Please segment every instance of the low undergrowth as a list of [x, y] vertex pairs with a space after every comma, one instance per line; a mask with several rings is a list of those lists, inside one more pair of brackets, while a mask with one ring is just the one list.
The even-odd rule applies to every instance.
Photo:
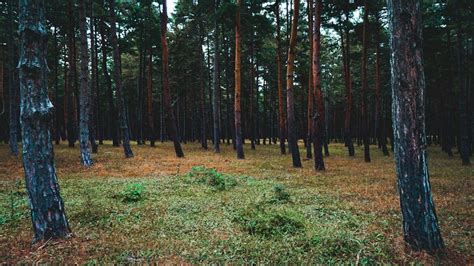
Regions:
[[468, 264], [472, 254], [471, 219], [472, 207], [472, 168], [457, 167], [453, 159], [446, 158], [436, 149], [430, 149], [430, 174], [441, 227], [448, 247], [448, 259], [411, 252], [403, 246], [397, 190], [392, 157], [382, 157], [376, 148], [372, 150], [373, 160], [372, 164], [363, 164], [362, 149], [356, 150], [359, 157], [349, 158], [343, 145], [331, 145], [331, 157], [326, 158], [328, 169], [325, 173], [314, 172], [311, 161], [303, 161], [303, 168], [295, 169], [291, 167], [291, 157], [280, 155], [277, 146], [260, 145], [257, 151], [247, 151], [245, 160], [236, 160], [232, 146], [224, 146], [220, 155], [202, 151], [199, 145], [188, 144], [186, 158], [177, 160], [173, 155], [173, 145], [165, 143], [154, 149], [142, 146], [133, 146], [136, 158], [124, 159], [117, 149], [104, 145], [96, 156], [94, 168], [81, 169], [77, 157], [78, 149], [70, 149], [65, 145], [55, 146], [55, 151], [59, 180], [67, 214], [74, 236], [64, 241], [50, 241], [43, 245], [31, 245], [32, 234], [27, 195], [21, 171], [21, 159], [8, 157], [8, 146], [0, 144], [0, 169], [7, 169], [7, 173], [0, 172], [0, 263], [62, 263], [119, 264], [155, 262], [173, 264], [191, 263], [222, 264], [371, 264], [388, 262], [406, 264], [421, 263]]

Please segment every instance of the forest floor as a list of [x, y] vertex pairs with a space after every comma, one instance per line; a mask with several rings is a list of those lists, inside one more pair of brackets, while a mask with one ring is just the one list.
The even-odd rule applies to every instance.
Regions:
[[278, 264], [341, 263], [361, 264], [379, 262], [410, 263], [472, 264], [474, 256], [473, 230], [474, 226], [474, 167], [462, 167], [459, 157], [450, 158], [437, 147], [429, 147], [429, 167], [436, 208], [447, 250], [445, 254], [431, 255], [406, 248], [403, 241], [393, 156], [384, 157], [375, 146], [371, 149], [372, 163], [363, 163], [363, 151], [358, 146], [355, 159], [348, 157], [342, 144], [330, 144], [331, 156], [325, 158], [327, 172], [313, 171], [313, 161], [303, 160], [303, 169], [292, 168], [290, 155], [281, 156], [277, 145], [258, 145], [256, 152], [245, 146], [246, 160], [237, 160], [231, 145], [222, 145], [222, 152], [219, 156], [211, 150], [203, 151], [197, 143], [184, 145], [185, 158], [176, 158], [171, 143], [158, 143], [156, 148], [132, 145], [135, 158], [125, 159], [122, 148], [114, 148], [109, 143], [99, 147], [99, 154], [94, 155], [94, 166], [88, 170], [79, 164], [79, 148], [71, 149], [64, 142], [55, 148], [55, 158], [62, 194], [73, 235], [69, 239], [32, 245], [32, 233], [21, 159], [10, 157], [7, 144], [0, 145], [0, 263], [31, 263], [35, 262], [90, 263], [98, 262], [135, 263], [151, 262], [174, 263], [265, 263]]

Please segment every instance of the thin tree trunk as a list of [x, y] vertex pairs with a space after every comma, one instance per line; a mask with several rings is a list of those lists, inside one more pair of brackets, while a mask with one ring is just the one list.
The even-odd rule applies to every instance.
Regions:
[[98, 153], [98, 146], [96, 142], [96, 136], [98, 131], [99, 119], [99, 100], [100, 96], [98, 90], [99, 89], [98, 82], [98, 69], [97, 56], [96, 58], [97, 51], [95, 35], [95, 23], [93, 2], [91, 2], [90, 34], [91, 50], [91, 82], [90, 113], [90, 138], [92, 153]]
[[346, 5], [345, 12], [345, 16], [346, 16], [344, 28], [344, 33], [346, 41], [346, 45], [343, 44], [344, 36], [341, 36], [341, 44], [343, 52], [343, 56], [345, 63], [344, 71], [345, 75], [346, 99], [346, 104], [344, 120], [344, 134], [345, 144], [348, 149], [348, 155], [352, 157], [355, 155], [354, 145], [352, 139], [351, 123], [352, 105], [352, 78], [350, 68], [351, 61], [350, 60], [351, 56], [350, 49], [350, 38], [348, 26], [349, 20], [349, 11]]
[[458, 8], [457, 17], [457, 40], [458, 60], [457, 69], [459, 89], [458, 98], [459, 129], [459, 133], [458, 148], [460, 156], [462, 161], [462, 165], [470, 165], [469, 150], [470, 150], [469, 135], [469, 127], [468, 106], [468, 102], [467, 81], [465, 72], [467, 68], [465, 66], [465, 62], [464, 55], [465, 57], [463, 34], [463, 30], [461, 25], [461, 21], [459, 18], [462, 6], [458, 3], [457, 10]]
[[67, 127], [68, 147], [74, 147], [76, 139], [76, 133], [77, 117], [75, 114], [75, 105], [74, 88], [76, 73], [75, 43], [75, 26], [73, 13], [72, 8], [73, 3], [72, 0], [68, 0], [68, 18], [69, 16], [68, 24], [68, 62], [69, 66], [68, 77], [68, 86], [66, 89], [67, 105], [64, 107], [67, 108]]
[[147, 80], [146, 78], [147, 85], [146, 83], [147, 91], [147, 113], [149, 129], [149, 134], [150, 146], [153, 147], [155, 146], [155, 130], [154, 126], [153, 105], [153, 59], [152, 50], [149, 46], [149, 50], [147, 66]]
[[391, 36], [390, 40], [391, 50], [391, 73], [393, 124], [397, 176], [403, 222], [404, 240], [415, 249], [422, 249], [433, 251], [444, 248], [444, 244], [441, 236], [431, 192], [427, 162], [426, 149], [425, 117], [424, 102], [425, 85], [422, 52], [422, 29], [420, 3], [416, 2], [395, 0], [388, 0], [388, 13]]
[[43, 25], [46, 25], [43, 0], [22, 0], [19, 7], [20, 51], [19, 67], [21, 98], [21, 127], [23, 139], [22, 143], [23, 149], [23, 163], [25, 174], [25, 181], [28, 192], [35, 242], [47, 240], [51, 238], [60, 238], [67, 237], [70, 233], [69, 225], [65, 214], [63, 201], [61, 197], [54, 164], [54, 157], [51, 133], [53, 106], [48, 97], [47, 80], [46, 74], [48, 70], [46, 58], [48, 33]]
[[121, 70], [121, 65], [120, 52], [118, 44], [116, 29], [115, 6], [115, 0], [109, 0], [110, 6], [110, 22], [111, 26], [110, 31], [111, 41], [113, 49], [114, 67], [114, 78], [116, 86], [118, 116], [123, 142], [124, 153], [127, 158], [133, 157], [133, 153], [130, 144], [130, 137], [127, 122], [123, 91], [122, 89]]
[[[214, 150], [216, 153], [220, 153], [220, 99], [221, 95], [220, 80], [220, 76], [219, 55], [220, 51], [219, 42], [219, 28], [218, 19], [217, 16], [215, 20], [214, 33], [214, 58], [213, 93], [213, 107], [214, 141]], [[219, 4], [219, 0], [215, 0], [215, 11], [217, 15]]]
[[293, 14], [292, 18], [290, 42], [288, 51], [287, 74], [287, 111], [288, 133], [288, 140], [289, 148], [291, 152], [294, 167], [302, 167], [299, 150], [297, 142], [298, 141], [297, 132], [297, 128], [295, 118], [294, 94], [293, 90], [294, 68], [295, 51], [297, 39], [297, 30], [299, 11], [299, 0], [294, 0], [293, 5]]
[[364, 147], [364, 156], [365, 162], [370, 162], [369, 136], [368, 121], [367, 109], [366, 104], [367, 100], [366, 93], [368, 87], [367, 74], [367, 60], [368, 38], [368, 12], [369, 14], [368, 7], [368, 1], [364, 0], [364, 11], [363, 34], [363, 40], [362, 63], [362, 72], [361, 77], [362, 81], [361, 92], [361, 123], [362, 135]]
[[109, 73], [107, 67], [107, 53], [105, 25], [104, 18], [101, 19], [99, 26], [101, 38], [102, 62], [102, 69], [103, 75], [106, 81], [107, 89], [107, 94], [110, 117], [111, 130], [110, 131], [112, 139], [113, 145], [114, 147], [118, 147], [119, 145], [117, 130], [117, 113], [113, 97], [112, 81]]
[[375, 113], [375, 122], [376, 136], [378, 140], [378, 144], [381, 148], [384, 155], [388, 156], [389, 154], [387, 146], [387, 141], [385, 133], [383, 119], [384, 121], [384, 117], [382, 113], [382, 94], [381, 90], [382, 85], [381, 84], [380, 47], [380, 27], [379, 23], [378, 14], [376, 16], [377, 22], [376, 20], [376, 26], [375, 32], [376, 52], [375, 87], [376, 100]]
[[[313, 120], [312, 116], [313, 112], [313, 89], [314, 91], [313, 84], [313, 76], [312, 71], [313, 65], [311, 62], [309, 65], [309, 77], [307, 97], [307, 126], [306, 149], [306, 159], [312, 159], [312, 138]], [[313, 7], [312, 9], [313, 0], [308, 0], [308, 31], [309, 41], [311, 45], [313, 36]], [[314, 46], [310, 45], [310, 50], [309, 52], [310, 62], [312, 61], [313, 47]]]
[[241, 113], [241, 39], [241, 32], [240, 9], [242, 4], [242, 0], [237, 0], [237, 5], [235, 25], [235, 100], [234, 104], [235, 120], [235, 129], [237, 157], [239, 159], [244, 159], [243, 142], [242, 136]]
[[314, 9], [313, 14], [314, 14], [313, 37], [312, 42], [313, 50], [312, 63], [314, 96], [316, 108], [313, 117], [313, 136], [314, 156], [315, 170], [320, 171], [325, 170], [325, 166], [322, 152], [324, 141], [324, 132], [325, 128], [324, 123], [325, 122], [324, 103], [322, 92], [321, 83], [320, 49], [321, 35], [320, 30], [321, 22], [322, 4], [322, 0], [315, 0]]
[[200, 64], [200, 101], [201, 123], [201, 144], [202, 148], [206, 150], [208, 149], [207, 138], [207, 118], [205, 92], [205, 81], [204, 60], [204, 55], [203, 48], [202, 48], [204, 40], [203, 26], [204, 25], [200, 24], [200, 41], [199, 52], [201, 61]]
[[87, 167], [91, 166], [93, 162], [90, 154], [89, 137], [90, 102], [89, 77], [88, 78], [89, 73], [88, 66], [89, 62], [87, 38], [86, 19], [86, 11], [85, 0], [80, 0], [78, 9], [79, 13], [79, 27], [81, 38], [81, 62], [80, 89], [79, 94], [80, 106], [80, 143], [81, 163]]
[[9, 104], [9, 139], [10, 153], [14, 156], [18, 156], [18, 121], [19, 117], [18, 102], [18, 88], [15, 81], [15, 55], [14, 51], [15, 47], [13, 34], [14, 32], [13, 5], [14, 0], [9, 0], [7, 5], [8, 9], [8, 26], [7, 30], [8, 34], [8, 72]]
[[166, 1], [163, 1], [162, 5], [163, 9], [161, 15], [161, 32], [162, 54], [163, 76], [163, 90], [164, 104], [166, 111], [166, 117], [167, 131], [168, 135], [174, 143], [175, 152], [177, 157], [184, 157], [184, 154], [182, 150], [177, 130], [177, 125], [174, 114], [173, 109], [171, 102], [171, 97], [169, 79], [169, 57], [168, 46], [166, 37], [168, 16], [167, 13], [167, 8]]
[[281, 37], [280, 34], [280, 13], [279, 8], [280, 4], [280, 0], [276, 0], [275, 7], [275, 13], [277, 26], [276, 31], [277, 56], [277, 84], [278, 88], [279, 110], [279, 127], [280, 149], [282, 155], [286, 153], [285, 141], [286, 125], [286, 118], [284, 106], [285, 99], [284, 98], [283, 88], [282, 65]]

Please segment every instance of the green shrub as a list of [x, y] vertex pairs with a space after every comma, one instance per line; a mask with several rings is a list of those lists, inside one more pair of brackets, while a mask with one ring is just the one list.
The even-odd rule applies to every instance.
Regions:
[[273, 202], [285, 203], [290, 201], [290, 195], [285, 186], [281, 184], [278, 184], [273, 187], [273, 189], [274, 193], [272, 201]]
[[123, 202], [132, 203], [130, 202], [135, 202], [139, 201], [143, 199], [143, 194], [144, 188], [142, 184], [140, 183], [133, 183], [125, 188], [121, 193], [121, 197]]
[[235, 221], [241, 223], [247, 232], [252, 235], [261, 235], [267, 237], [289, 234], [294, 234], [303, 229], [304, 225], [303, 219], [301, 215], [291, 210], [282, 210], [280, 211], [274, 210], [270, 212], [265, 211], [259, 208], [256, 208], [247, 210], [236, 217]]
[[191, 179], [191, 181], [208, 185], [215, 189], [220, 191], [228, 189], [237, 185], [237, 180], [232, 176], [224, 174], [219, 172], [213, 168], [208, 168], [204, 166], [194, 166], [191, 170], [186, 176]]

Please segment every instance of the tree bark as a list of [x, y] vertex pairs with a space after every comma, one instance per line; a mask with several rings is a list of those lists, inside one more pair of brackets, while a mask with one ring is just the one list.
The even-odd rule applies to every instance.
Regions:
[[341, 36], [341, 44], [343, 52], [343, 58], [345, 62], [344, 70], [345, 76], [346, 98], [346, 103], [344, 121], [344, 134], [345, 144], [348, 149], [348, 155], [352, 157], [355, 155], [354, 145], [352, 140], [351, 125], [352, 103], [352, 80], [350, 68], [350, 60], [351, 56], [350, 49], [350, 38], [348, 25], [349, 21], [349, 10], [346, 5], [345, 11], [346, 21], [345, 19], [344, 33], [345, 37], [346, 41], [345, 46], [343, 42], [344, 36]]
[[368, 1], [364, 0], [364, 11], [363, 34], [363, 44], [362, 59], [361, 90], [361, 123], [362, 135], [364, 147], [364, 158], [365, 162], [370, 162], [369, 136], [368, 122], [367, 107], [366, 108], [367, 99], [366, 92], [368, 88], [367, 73], [367, 61], [368, 39], [368, 28], [369, 24], [368, 17]]
[[65, 108], [67, 108], [67, 129], [68, 147], [75, 147], [76, 136], [77, 122], [77, 117], [75, 114], [76, 105], [75, 103], [76, 101], [74, 96], [75, 92], [76, 64], [75, 37], [75, 27], [73, 11], [73, 1], [69, 0], [68, 3], [68, 31], [68, 68], [69, 66], [67, 87], [65, 90], [67, 101]]
[[[312, 116], [313, 112], [313, 89], [314, 91], [313, 84], [313, 64], [311, 63], [313, 54], [313, 47], [314, 46], [310, 45], [309, 58], [310, 56], [309, 72], [309, 76], [307, 97], [307, 126], [306, 149], [306, 159], [312, 159], [312, 154], [313, 120]], [[313, 0], [308, 0], [308, 31], [309, 41], [312, 45], [313, 33]]]
[[299, 12], [299, 0], [293, 0], [293, 16], [291, 27], [291, 31], [290, 42], [288, 51], [287, 74], [287, 112], [288, 134], [288, 140], [289, 148], [291, 152], [294, 167], [302, 167], [299, 150], [297, 142], [298, 141], [297, 134], [297, 129], [295, 119], [294, 93], [293, 91], [294, 67], [295, 51], [297, 39], [297, 28]]
[[392, 113], [397, 176], [403, 222], [404, 240], [415, 249], [422, 249], [433, 251], [444, 248], [441, 236], [431, 192], [427, 162], [424, 101], [425, 85], [422, 52], [422, 36], [421, 7], [419, 1], [388, 0], [388, 12], [390, 32], [391, 57]]
[[244, 159], [243, 142], [242, 136], [241, 113], [241, 39], [241, 32], [240, 9], [242, 4], [242, 0], [237, 0], [237, 4], [235, 26], [235, 95], [234, 99], [235, 127], [237, 157], [237, 159]]
[[164, 104], [166, 112], [165, 116], [166, 116], [167, 131], [168, 135], [174, 143], [175, 152], [177, 157], [184, 157], [184, 154], [182, 150], [177, 130], [177, 125], [172, 106], [171, 101], [171, 97], [169, 79], [169, 57], [168, 46], [166, 37], [168, 16], [167, 13], [167, 8], [166, 1], [163, 1], [162, 5], [163, 9], [161, 15], [161, 32], [162, 54], [163, 76], [163, 90]]
[[115, 0], [109, 0], [110, 6], [110, 22], [111, 26], [110, 31], [111, 41], [113, 49], [114, 67], [114, 78], [116, 87], [118, 116], [123, 142], [124, 153], [127, 158], [133, 157], [133, 153], [130, 144], [130, 137], [127, 122], [123, 91], [122, 85], [121, 74], [121, 63], [119, 46], [117, 38], [116, 29], [115, 4]]
[[109, 106], [110, 120], [111, 129], [110, 131], [113, 144], [114, 148], [119, 146], [117, 126], [117, 113], [114, 101], [112, 85], [112, 81], [107, 67], [107, 50], [106, 39], [105, 22], [103, 16], [100, 22], [99, 27], [101, 38], [102, 62], [102, 71], [106, 82], [107, 88], [108, 108]]
[[384, 128], [384, 122], [385, 118], [382, 112], [382, 92], [380, 62], [380, 28], [378, 14], [376, 16], [375, 43], [376, 41], [376, 52], [375, 87], [376, 100], [375, 113], [375, 122], [376, 136], [378, 140], [378, 143], [384, 155], [388, 156], [389, 154], [387, 146], [387, 141]]
[[322, 0], [315, 0], [316, 2], [313, 13], [314, 15], [313, 35], [312, 44], [313, 47], [312, 64], [313, 83], [315, 102], [316, 107], [313, 116], [313, 136], [314, 156], [315, 170], [320, 171], [325, 170], [325, 166], [322, 151], [324, 142], [325, 120], [324, 102], [321, 85], [321, 72], [320, 59], [321, 35], [320, 31], [321, 23]]
[[90, 106], [89, 73], [88, 66], [89, 62], [87, 38], [86, 21], [86, 11], [85, 0], [80, 0], [78, 9], [79, 13], [79, 27], [81, 38], [81, 67], [79, 99], [80, 101], [80, 143], [81, 163], [87, 167], [91, 166], [93, 162], [90, 154], [89, 137], [89, 126], [90, 110]]
[[23, 163], [25, 174], [26, 187], [28, 192], [35, 242], [47, 240], [51, 238], [62, 238], [70, 235], [70, 228], [65, 214], [63, 201], [61, 197], [54, 164], [54, 157], [51, 131], [53, 106], [48, 97], [47, 80], [47, 73], [48, 69], [46, 61], [47, 43], [47, 34], [43, 0], [21, 0], [19, 8], [20, 56], [19, 67], [21, 99], [21, 126], [23, 139], [22, 143], [23, 149]]
[[201, 135], [201, 144], [202, 148], [206, 150], [208, 149], [207, 138], [207, 114], [206, 110], [205, 87], [205, 80], [204, 61], [205, 61], [203, 49], [204, 37], [204, 31], [202, 23], [199, 25], [200, 31], [200, 41], [199, 52], [201, 61], [200, 64], [200, 102], [201, 122], [200, 127]]
[[18, 156], [18, 121], [19, 117], [18, 102], [18, 89], [17, 85], [15, 81], [15, 56], [14, 49], [15, 51], [14, 36], [14, 32], [13, 5], [13, 0], [9, 0], [7, 5], [8, 11], [8, 21], [7, 25], [8, 39], [8, 72], [9, 104], [9, 139], [10, 153], [14, 156]]
[[460, 156], [462, 161], [462, 165], [471, 165], [469, 155], [470, 151], [469, 134], [469, 125], [468, 106], [468, 102], [467, 81], [466, 76], [465, 69], [470, 69], [465, 67], [465, 56], [463, 35], [463, 31], [460, 18], [459, 20], [461, 6], [462, 5], [458, 4], [457, 8], [458, 10], [457, 17], [457, 44], [458, 60], [457, 69], [459, 89], [458, 98], [459, 129], [459, 134], [458, 147]]
[[[214, 23], [214, 50], [215, 48], [214, 55], [214, 62], [213, 85], [213, 113], [214, 135], [214, 150], [216, 153], [220, 153], [220, 100], [221, 96], [220, 79], [219, 52], [220, 54], [219, 41], [219, 26], [218, 19], [216, 16]], [[215, 11], [217, 15], [219, 4], [219, 0], [215, 0]]]
[[282, 64], [281, 60], [282, 56], [281, 47], [280, 24], [280, 13], [279, 8], [280, 4], [280, 0], [276, 0], [275, 7], [275, 13], [277, 26], [276, 31], [277, 56], [277, 84], [278, 88], [279, 110], [279, 131], [280, 145], [281, 155], [286, 153], [285, 141], [286, 125], [286, 117], [284, 107], [284, 103], [285, 99], [284, 98], [283, 87], [282, 68]]
[[147, 76], [146, 80], [147, 94], [147, 114], [149, 129], [149, 134], [150, 146], [153, 147], [155, 146], [155, 129], [154, 125], [153, 106], [153, 56], [151, 47], [149, 47], [149, 51], [147, 63]]

